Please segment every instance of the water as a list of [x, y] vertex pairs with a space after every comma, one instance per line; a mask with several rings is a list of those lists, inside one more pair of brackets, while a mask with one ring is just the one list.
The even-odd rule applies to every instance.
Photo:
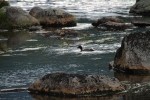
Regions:
[[[63, 9], [75, 15], [77, 19], [78, 23], [76, 27], [66, 27], [63, 29], [71, 29], [76, 30], [82, 34], [79, 37], [61, 38], [54, 36], [49, 37], [45, 37], [42, 31], [35, 33], [30, 33], [26, 31], [18, 32], [0, 32], [0, 50], [0, 67], [0, 89], [27, 87], [33, 82], [37, 79], [48, 73], [61, 72], [85, 74], [94, 74], [107, 75], [111, 77], [116, 77], [122, 81], [128, 81], [134, 83], [138, 83], [145, 82], [149, 81], [149, 76], [128, 76], [116, 73], [108, 68], [108, 63], [113, 60], [116, 51], [119, 47], [122, 39], [125, 35], [130, 33], [130, 31], [118, 31], [114, 32], [106, 31], [101, 31], [91, 26], [91, 22], [101, 17], [106, 16], [121, 16], [127, 18], [132, 16], [128, 14], [129, 8], [134, 4], [136, 0], [75, 0], [15, 0], [9, 0], [12, 6], [20, 6], [24, 9], [28, 11], [34, 6], [40, 6], [44, 8], [51, 7], [55, 8], [58, 7]], [[41, 100], [49, 99], [53, 99], [62, 100], [62, 98], [57, 98], [53, 97], [30, 95], [26, 92], [15, 92], [11, 93], [0, 93], [0, 99], [5, 100], [10, 100], [14, 99], [17, 100], [24, 99], [22, 100], [43, 99]], [[98, 99], [107, 100], [114, 98], [118, 100], [124, 100], [124, 96], [120, 95], [114, 96], [101, 97]], [[92, 48], [96, 50], [93, 52], [81, 52], [76, 46], [81, 45], [86, 48]], [[130, 100], [129, 97], [133, 99], [138, 95], [132, 94], [125, 95], [125, 100]], [[79, 98], [83, 100], [89, 99], [90, 100], [91, 98]], [[1, 52], [3, 51], [8, 51], [5, 53]], [[140, 77], [141, 81], [138, 81]], [[76, 100], [78, 98], [72, 98]], [[92, 98], [96, 100], [98, 98]]]

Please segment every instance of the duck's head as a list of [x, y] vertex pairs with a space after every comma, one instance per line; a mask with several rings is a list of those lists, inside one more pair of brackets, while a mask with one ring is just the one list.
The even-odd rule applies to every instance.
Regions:
[[79, 48], [82, 52], [83, 49], [84, 48], [80, 45], [76, 48]]

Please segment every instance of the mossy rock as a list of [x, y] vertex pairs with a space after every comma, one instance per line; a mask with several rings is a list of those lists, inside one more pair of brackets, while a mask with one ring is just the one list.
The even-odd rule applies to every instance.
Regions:
[[5, 6], [9, 6], [9, 2], [7, 1], [0, 1], [0, 8], [4, 7]]
[[0, 9], [0, 29], [11, 29], [12, 27], [11, 28], [11, 23], [9, 23], [8, 19], [4, 10], [5, 9]]
[[39, 25], [39, 24], [38, 20], [33, 17], [30, 15], [25, 11], [23, 9], [19, 7], [14, 7], [6, 6], [8, 7], [4, 7], [0, 9], [0, 29], [22, 29], [30, 27], [30, 26]]

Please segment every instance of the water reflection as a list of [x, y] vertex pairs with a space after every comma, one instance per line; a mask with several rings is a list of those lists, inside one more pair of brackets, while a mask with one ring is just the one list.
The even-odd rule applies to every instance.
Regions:
[[73, 97], [75, 98], [71, 97], [70, 98], [64, 97], [54, 97], [46, 95], [45, 95], [31, 94], [32, 97], [36, 100], [121, 100], [122, 96], [120, 95], [107, 96], [97, 97]]
[[132, 75], [121, 73], [114, 72], [114, 76], [117, 78], [121, 81], [128, 81], [132, 83], [137, 83], [150, 82], [150, 75]]
[[32, 34], [26, 31], [18, 31], [16, 32], [8, 31], [6, 32], [0, 32], [0, 52], [3, 53], [1, 52], [6, 52], [10, 49], [16, 48], [18, 46], [26, 41], [26, 40], [31, 38], [32, 36]]

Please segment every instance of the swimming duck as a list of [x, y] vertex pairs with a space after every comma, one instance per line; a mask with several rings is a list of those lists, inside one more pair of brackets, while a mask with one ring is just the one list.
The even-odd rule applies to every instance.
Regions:
[[94, 49], [82, 49], [84, 48], [80, 45], [76, 48], [78, 48], [82, 51], [80, 52], [85, 51], [94, 51]]

